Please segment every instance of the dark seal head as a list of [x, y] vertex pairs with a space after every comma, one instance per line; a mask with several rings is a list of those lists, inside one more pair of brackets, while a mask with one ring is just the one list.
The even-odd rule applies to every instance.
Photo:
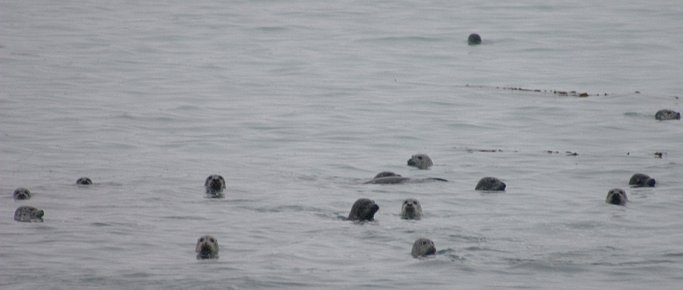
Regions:
[[425, 154], [416, 154], [411, 156], [411, 158], [407, 161], [407, 165], [410, 166], [416, 167], [419, 169], [427, 169], [433, 165], [433, 163], [430, 157]]
[[30, 206], [22, 206], [17, 208], [15, 212], [14, 219], [20, 222], [43, 222], [44, 211]]
[[414, 258], [423, 257], [430, 255], [435, 255], [436, 253], [436, 249], [434, 243], [430, 240], [426, 238], [419, 238], [414, 242], [411, 253]]
[[211, 175], [206, 178], [205, 183], [206, 193], [212, 196], [216, 197], [220, 197], [225, 189], [226, 188], [225, 181], [223, 177], [219, 175]]
[[411, 198], [404, 200], [402, 205], [401, 212], [401, 218], [404, 219], [421, 219], [422, 215], [422, 210], [420, 202], [418, 200]]
[[77, 185], [91, 185], [93, 183], [91, 179], [87, 177], [80, 177], [76, 182]]
[[504, 191], [506, 188], [506, 184], [498, 179], [499, 178], [491, 177], [485, 177], [480, 179], [475, 188], [475, 190], [486, 191]]
[[632, 187], [654, 187], [656, 182], [655, 179], [652, 178], [645, 174], [637, 173], [631, 177], [629, 181], [629, 185]]
[[656, 120], [680, 120], [681, 118], [680, 113], [678, 112], [673, 111], [673, 110], [664, 109], [656, 112], [655, 117]]
[[13, 193], [13, 198], [16, 200], [27, 200], [31, 198], [31, 193], [28, 189], [21, 187], [19, 188], [17, 188]]
[[477, 45], [481, 44], [482, 40], [479, 34], [473, 33], [468, 36], [468, 44], [471, 45]]
[[353, 205], [348, 217], [348, 220], [357, 221], [374, 221], [374, 214], [379, 210], [379, 206], [373, 201], [369, 199], [365, 198], [359, 198]]
[[623, 189], [616, 188], [609, 190], [609, 191], [606, 198], [606, 202], [610, 204], [619, 205], [625, 205], [628, 200], [626, 194]]
[[214, 236], [206, 235], [199, 238], [196, 244], [196, 248], [195, 250], [197, 254], [197, 259], [217, 259], [219, 250], [218, 243]]

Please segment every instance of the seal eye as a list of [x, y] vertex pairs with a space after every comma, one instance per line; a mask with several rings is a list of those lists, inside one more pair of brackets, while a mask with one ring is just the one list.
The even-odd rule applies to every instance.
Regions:
[[199, 239], [199, 242], [204, 242], [204, 238], [203, 237]]
[[215, 239], [211, 238], [210, 241], [211, 243], [215, 243]]
[[423, 157], [422, 156], [418, 156], [417, 158], [418, 160], [422, 160]]

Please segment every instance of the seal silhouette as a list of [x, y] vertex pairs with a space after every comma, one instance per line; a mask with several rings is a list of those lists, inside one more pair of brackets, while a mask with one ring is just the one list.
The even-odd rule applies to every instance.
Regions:
[[218, 257], [219, 249], [217, 240], [213, 236], [209, 235], [204, 235], [198, 239], [196, 244], [195, 251], [197, 254], [197, 259], [217, 259]]
[[481, 44], [482, 40], [479, 34], [475, 33], [473, 33], [468, 36], [468, 44], [471, 45], [477, 45]]
[[654, 187], [656, 182], [655, 179], [654, 179], [647, 175], [646, 174], [636, 173], [631, 177], [629, 181], [629, 185], [632, 187]]
[[223, 191], [224, 191], [226, 187], [224, 178], [220, 175], [215, 174], [207, 177], [205, 181], [205, 185], [206, 193], [211, 196], [214, 197], [219, 197], [223, 196]]
[[89, 185], [93, 183], [91, 179], [87, 177], [80, 177], [76, 182], [76, 184], [81, 185]]
[[655, 117], [656, 120], [680, 120], [681, 116], [679, 112], [674, 112], [676, 111], [665, 109], [663, 109], [656, 112]]
[[504, 191], [506, 187], [506, 184], [498, 179], [499, 178], [491, 177], [485, 177], [480, 179], [475, 188], [475, 190], [486, 191]]
[[628, 200], [626, 194], [623, 189], [616, 188], [609, 190], [609, 191], [606, 198], [606, 202], [610, 204], [618, 205], [622, 205], [621, 206], [625, 205]]
[[421, 205], [419, 201], [413, 198], [408, 198], [410, 199], [405, 199], [402, 204], [401, 213], [401, 218], [404, 219], [414, 219], [418, 220], [421, 219], [422, 215], [422, 209]]
[[379, 210], [379, 206], [373, 201], [369, 199], [365, 198], [360, 198], [354, 203], [350, 212], [347, 219], [354, 221], [374, 221], [374, 214]]
[[21, 187], [19, 188], [17, 188], [13, 193], [13, 198], [16, 200], [27, 200], [31, 198], [31, 193], [28, 189]]
[[412, 248], [411, 255], [415, 258], [422, 257], [430, 255], [435, 255], [436, 253], [436, 249], [433, 242], [429, 239], [425, 238], [418, 238], [414, 243]]
[[428, 155], [424, 154], [413, 154], [409, 160], [408, 158], [407, 165], [410, 166], [416, 167], [419, 169], [427, 169], [433, 165], [433, 163], [431, 159]]
[[43, 222], [44, 211], [40, 209], [30, 206], [22, 206], [17, 208], [14, 215], [14, 220], [21, 222]]

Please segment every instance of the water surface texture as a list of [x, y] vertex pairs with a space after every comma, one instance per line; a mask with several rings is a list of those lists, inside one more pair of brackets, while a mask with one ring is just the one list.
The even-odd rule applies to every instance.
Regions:
[[[682, 111], [683, 41], [683, 5], [678, 1], [423, 1], [276, 1], [0, 1], [0, 289], [486, 289], [675, 289], [683, 283], [683, 129], [681, 121], [656, 121], [653, 114], [661, 108]], [[356, 198], [371, 198], [381, 207], [374, 222], [359, 224], [343, 220]], [[439, 177], [450, 181], [380, 186], [362, 183], [385, 169], [414, 178]], [[220, 259], [197, 262], [194, 251], [196, 239], [208, 233], [219, 239]], [[225, 199], [206, 199], [202, 183], [209, 174], [221, 174], [228, 181]], [[13, 220], [14, 209], [25, 204], [45, 209], [44, 223], [20, 223]], [[408, 197], [420, 200], [425, 214], [421, 221], [399, 219], [401, 202]], [[435, 257], [415, 259], [409, 254], [414, 240], [421, 237], [433, 239], [438, 251]], [[484, 176], [496, 176], [508, 184], [505, 193], [476, 192], [473, 187]], [[414, 153], [428, 153], [436, 164], [427, 171], [406, 166], [407, 159]], [[604, 203], [608, 190], [616, 187], [625, 189], [630, 201], [624, 208]], [[657, 179], [656, 188], [628, 188], [629, 177], [639, 171]], [[12, 191], [25, 186], [34, 194], [30, 200], [13, 201]], [[467, 46], [467, 36], [474, 31], [484, 38], [480, 46]], [[74, 185], [80, 176], [93, 178], [93, 186]], [[555, 94], [557, 90], [590, 94], [586, 97]]]

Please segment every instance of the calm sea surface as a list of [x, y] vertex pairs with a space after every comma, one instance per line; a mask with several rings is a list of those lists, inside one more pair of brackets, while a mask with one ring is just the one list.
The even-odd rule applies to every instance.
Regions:
[[[680, 1], [437, 1], [310, 1], [4, 1], [0, 1], [0, 289], [252, 289], [256, 288], [329, 289], [678, 289], [683, 283], [683, 123], [654, 120], [657, 109], [683, 110], [683, 6]], [[384, 169], [412, 177], [440, 177], [450, 182], [371, 186], [362, 183]], [[372, 198], [380, 207], [375, 222], [357, 224], [343, 220], [356, 198]], [[197, 262], [194, 251], [197, 238], [208, 233], [219, 239], [220, 259]], [[209, 174], [221, 174], [228, 181], [225, 199], [206, 199], [202, 183]], [[20, 223], [13, 220], [14, 209], [25, 204], [45, 209], [44, 223]], [[398, 216], [403, 198], [420, 199], [426, 216], [420, 221], [405, 221]], [[439, 251], [435, 257], [415, 259], [409, 254], [414, 239], [431, 238]], [[483, 176], [495, 176], [508, 183], [505, 193], [480, 193], [473, 186]], [[625, 189], [631, 201], [624, 208], [604, 203], [607, 190], [617, 187]], [[638, 171], [656, 178], [656, 188], [628, 188], [628, 179]], [[414, 153], [428, 153], [436, 164], [428, 171], [405, 166]], [[12, 193], [17, 186], [31, 189], [33, 199], [14, 202]], [[465, 39], [474, 31], [484, 38], [482, 46], [468, 46]], [[553, 90], [587, 92], [590, 97], [560, 96]], [[92, 177], [94, 184], [83, 188], [73, 183], [80, 176]]]

